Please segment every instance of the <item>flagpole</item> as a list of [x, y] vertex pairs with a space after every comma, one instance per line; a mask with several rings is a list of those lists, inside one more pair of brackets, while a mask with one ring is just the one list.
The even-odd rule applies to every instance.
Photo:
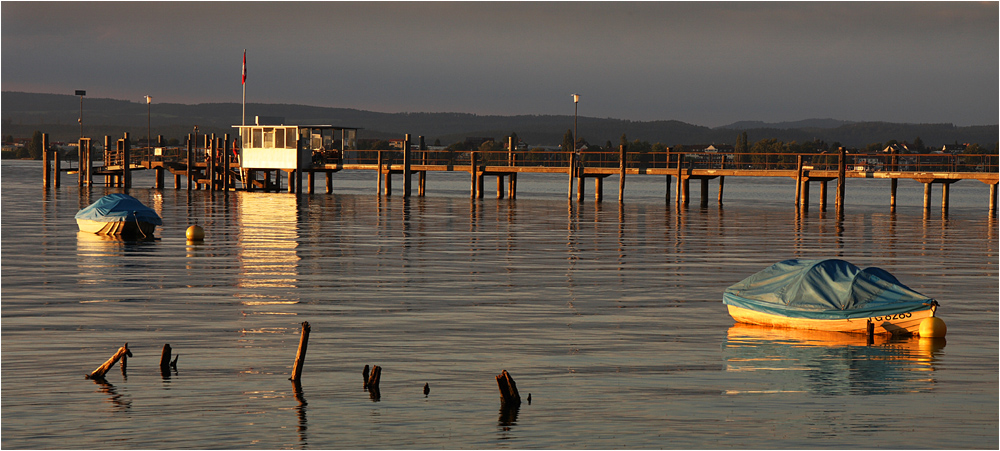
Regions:
[[246, 91], [246, 49], [244, 49], [243, 62], [242, 85], [243, 96], [242, 105], [242, 125], [244, 126], [246, 125], [245, 121]]

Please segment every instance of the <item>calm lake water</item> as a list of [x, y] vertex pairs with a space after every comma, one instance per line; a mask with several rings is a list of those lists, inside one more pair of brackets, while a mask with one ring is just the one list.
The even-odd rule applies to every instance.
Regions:
[[[922, 211], [922, 184], [900, 180], [899, 209], [888, 212], [888, 181], [849, 180], [844, 218], [813, 206], [807, 214], [794, 213], [792, 180], [726, 180], [726, 205], [719, 207], [713, 182], [709, 207], [699, 209], [697, 184], [690, 208], [664, 203], [662, 177], [629, 177], [624, 207], [617, 204], [617, 179], [607, 179], [604, 204], [567, 202], [565, 176], [521, 176], [517, 200], [468, 199], [468, 174], [429, 174], [427, 197], [402, 199], [397, 177], [397, 196], [377, 198], [373, 172], [337, 174], [333, 194], [217, 193], [151, 190], [151, 173], [138, 173], [132, 195], [159, 211], [164, 221], [153, 242], [121, 242], [78, 233], [73, 214], [113, 189], [78, 190], [75, 175], [64, 176], [63, 187], [46, 193], [41, 186], [41, 163], [2, 161], [2, 448], [864, 448], [997, 448], [998, 437], [998, 230], [987, 213], [988, 187], [970, 180], [952, 185], [950, 212], [942, 215], [937, 185], [934, 209]], [[949, 331], [946, 342], [914, 339], [880, 340], [870, 347], [859, 337], [735, 326], [721, 301], [724, 288], [781, 259], [829, 257], [885, 268], [911, 287], [938, 300]], [[115, 366], [102, 384], [83, 378], [127, 341], [133, 353], [125, 373]], [[526, 400], [516, 411], [502, 411], [495, 376], [506, 368]], [[304, 320], [312, 327], [300, 392], [288, 381]], [[363, 389], [361, 370], [367, 364], [383, 367], [378, 399]], [[177, 370], [161, 375], [157, 362], [165, 342], [179, 355]], [[205, 226], [206, 241], [188, 245], [183, 232], [192, 223]]]

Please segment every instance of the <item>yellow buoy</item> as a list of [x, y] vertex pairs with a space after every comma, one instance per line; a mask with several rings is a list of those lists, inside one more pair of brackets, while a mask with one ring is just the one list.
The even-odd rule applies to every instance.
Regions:
[[186, 231], [186, 237], [188, 241], [200, 241], [204, 240], [205, 233], [203, 228], [197, 225], [193, 225], [188, 227]]
[[921, 321], [919, 328], [919, 336], [932, 338], [937, 337], [945, 337], [947, 331], [947, 327], [944, 321], [937, 317], [928, 317]]

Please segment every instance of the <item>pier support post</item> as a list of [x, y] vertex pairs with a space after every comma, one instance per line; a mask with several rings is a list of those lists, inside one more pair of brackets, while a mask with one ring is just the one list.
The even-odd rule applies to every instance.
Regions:
[[925, 211], [930, 210], [931, 200], [932, 194], [931, 196], [932, 183], [927, 181], [924, 185], [923, 208]]
[[678, 153], [677, 158], [677, 177], [676, 188], [675, 203], [679, 205], [682, 203], [682, 188], [683, 180], [682, 167], [683, 155]]
[[577, 202], [583, 202], [585, 194], [585, 179], [583, 176], [583, 171], [582, 167], [578, 169], [579, 175], [577, 178]]
[[187, 190], [190, 191], [193, 189], [194, 171], [194, 141], [195, 137], [191, 134], [188, 133], [186, 151], [186, 162], [187, 184]]
[[998, 184], [990, 184], [989, 215], [994, 218], [997, 214], [997, 210]]
[[503, 199], [505, 195], [504, 190], [504, 175], [497, 175], [497, 192], [496, 196], [498, 200]]
[[328, 171], [326, 173], [326, 192], [327, 194], [331, 194], [333, 190], [333, 186], [332, 182], [333, 178], [333, 173]]
[[838, 177], [836, 197], [836, 206], [839, 212], [843, 207], [845, 191], [846, 167], [846, 149], [843, 147], [839, 147], [838, 170]]
[[568, 173], [569, 177], [568, 188], [568, 199], [572, 201], [573, 195], [573, 189], [575, 173], [575, 162], [574, 153], [570, 151], [569, 156], [569, 164]]
[[227, 197], [230, 190], [234, 185], [231, 168], [231, 163], [233, 155], [231, 145], [232, 141], [230, 136], [227, 132], [224, 136], [223, 165], [223, 189]]
[[122, 159], [123, 181], [124, 192], [127, 194], [131, 187], [131, 178], [130, 169], [131, 153], [129, 132], [124, 133], [122, 148]]
[[[619, 149], [619, 177], [618, 200], [619, 203], [623, 203], [625, 186], [626, 166], [626, 147], [624, 144], [620, 144]], [[667, 200], [669, 203], [669, 185], [670, 183], [668, 175], [667, 184]]]
[[802, 178], [803, 165], [802, 164], [802, 155], [797, 155], [796, 178], [796, 187], [794, 204], [798, 208], [801, 204]]
[[890, 182], [890, 208], [895, 209], [897, 202], [896, 203], [897, 196], [897, 192], [898, 178], [892, 178]]
[[826, 211], [827, 203], [827, 195], [828, 181], [823, 179], [820, 186], [820, 196], [819, 203], [821, 211]]
[[209, 191], [213, 192], [217, 189], [216, 178], [216, 163], [217, 143], [214, 132], [213, 134], [206, 135], [206, 156], [205, 160], [206, 164], [206, 174], [208, 181], [208, 185], [207, 187]]
[[802, 212], [808, 212], [809, 208], [810, 196], [809, 187], [810, 183], [809, 182], [807, 174], [803, 179], [802, 186], [802, 202], [800, 208]]
[[949, 206], [950, 182], [942, 182], [942, 198], [941, 207], [943, 212], [947, 213]]
[[308, 191], [309, 195], [314, 193], [314, 181], [315, 175], [314, 177], [315, 172], [310, 170], [307, 174], [307, 179]]
[[50, 185], [51, 179], [51, 174], [50, 153], [48, 147], [48, 134], [43, 132], [42, 136], [42, 146], [41, 153], [42, 151], [43, 169], [43, 187], [47, 189]]
[[382, 151], [377, 149], [377, 171], [376, 169], [377, 177], [377, 195], [381, 196], [383, 193], [383, 183], [382, 179], [383, 177], [383, 173], [382, 169], [383, 163]]
[[700, 191], [701, 196], [700, 199], [700, 206], [705, 209], [708, 205], [709, 189], [709, 180], [704, 178], [699, 181], [701, 182]]
[[403, 195], [405, 199], [411, 196], [411, 151], [410, 149], [411, 135], [406, 133], [403, 145]]
[[78, 185], [81, 186], [87, 185], [88, 187], [92, 185], [92, 168], [90, 156], [91, 150], [91, 142], [90, 138], [80, 138], [78, 142], [78, 170]]
[[477, 152], [470, 152], [470, 171], [471, 179], [470, 198], [475, 199], [477, 196], [478, 189], [477, 182]]
[[599, 203], [603, 201], [603, 177], [596, 177], [594, 185], [595, 185], [595, 201]]
[[719, 176], [719, 183], [718, 200], [718, 204], [721, 205], [723, 204], [723, 198], [724, 186], [725, 176]]

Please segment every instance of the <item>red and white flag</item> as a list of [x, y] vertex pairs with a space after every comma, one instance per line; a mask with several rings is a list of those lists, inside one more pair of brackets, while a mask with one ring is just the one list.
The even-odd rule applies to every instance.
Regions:
[[246, 78], [246, 50], [244, 50], [243, 59], [242, 78], [242, 82], [245, 86]]

